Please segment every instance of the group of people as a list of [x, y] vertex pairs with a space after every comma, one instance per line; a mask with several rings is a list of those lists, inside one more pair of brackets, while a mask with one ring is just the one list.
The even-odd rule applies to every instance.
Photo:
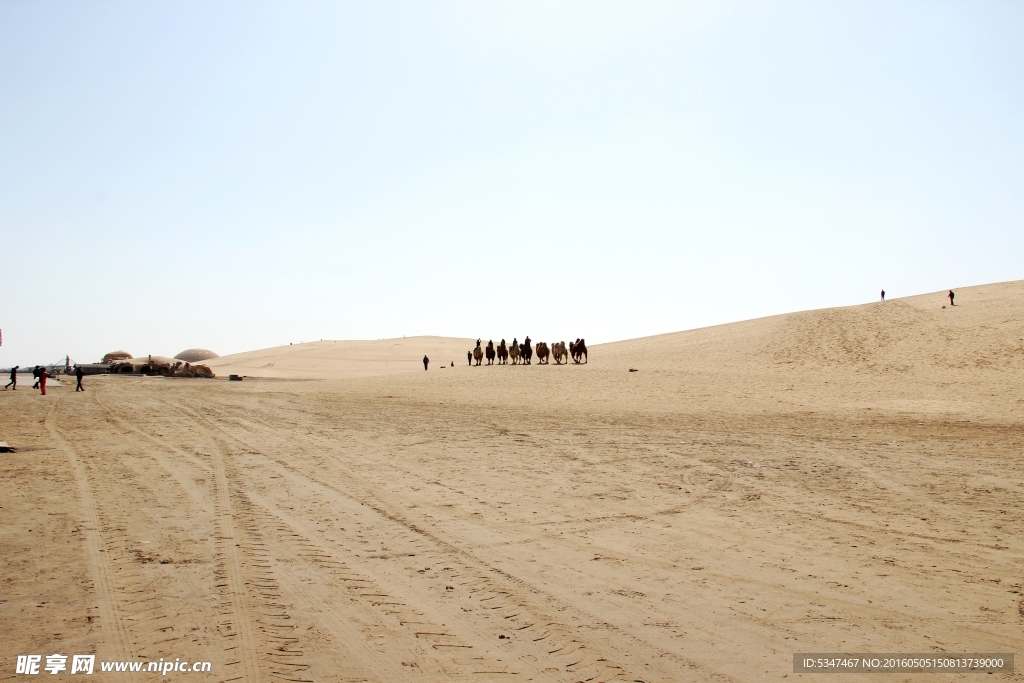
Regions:
[[[46, 385], [49, 374], [45, 367], [36, 365], [33, 370], [33, 377], [35, 381], [32, 388], [40, 390], [42, 395], [46, 395]], [[9, 387], [13, 390], [17, 390], [17, 372], [21, 366], [14, 366], [10, 372], [10, 382], [5, 387], [6, 391]], [[80, 366], [76, 366], [75, 374], [77, 379], [76, 392], [81, 391], [85, 392], [82, 382], [84, 375], [84, 369]]]

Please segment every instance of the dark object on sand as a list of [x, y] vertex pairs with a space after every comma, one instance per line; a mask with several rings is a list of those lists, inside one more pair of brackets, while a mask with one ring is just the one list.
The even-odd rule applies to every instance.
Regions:
[[243, 377], [239, 375], [235, 374], [231, 374], [230, 376], [229, 374], [229, 381], [242, 381]]
[[636, 372], [639, 370], [634, 368], [629, 368], [629, 372]]
[[7, 444], [6, 442], [0, 442], [0, 453], [4, 453], [15, 452], [15, 449]]
[[578, 364], [582, 361], [586, 363], [587, 354], [587, 350], [584, 339], [578, 338], [575, 342], [571, 342], [569, 346], [571, 356], [574, 362]]

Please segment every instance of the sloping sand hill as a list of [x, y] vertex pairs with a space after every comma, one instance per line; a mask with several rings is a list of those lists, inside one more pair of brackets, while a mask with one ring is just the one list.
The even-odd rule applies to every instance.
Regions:
[[423, 371], [422, 357], [427, 354], [433, 369], [438, 369], [443, 365], [467, 365], [466, 352], [475, 346], [475, 340], [427, 336], [371, 341], [340, 341], [331, 340], [276, 347], [220, 357], [206, 363], [219, 375], [235, 374], [253, 377], [306, 379], [332, 379], [384, 375], [406, 372]]
[[[794, 652], [1021, 652], [1024, 641], [1024, 309], [1024, 281], [958, 289], [955, 309], [940, 293], [855, 307], [806, 312], [592, 347], [588, 365], [466, 367], [423, 371], [418, 359], [450, 345], [464, 357], [469, 340], [383, 342], [329, 343], [241, 354], [217, 373], [274, 370], [277, 379], [241, 382], [110, 377], [86, 378], [86, 391], [0, 392], [0, 438], [20, 450], [0, 457], [0, 640], [8, 673], [17, 654], [96, 652], [100, 661], [210, 660], [215, 681], [737, 681], [815, 679], [792, 672]], [[978, 675], [912, 675], [898, 680], [976, 680]], [[847, 675], [842, 681], [878, 681], [878, 675]]]

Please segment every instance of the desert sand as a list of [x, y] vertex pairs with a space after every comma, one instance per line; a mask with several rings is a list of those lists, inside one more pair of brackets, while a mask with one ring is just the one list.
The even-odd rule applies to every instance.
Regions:
[[[805, 312], [592, 347], [588, 365], [466, 367], [467, 340], [438, 338], [305, 344], [219, 358], [211, 363], [219, 375], [248, 374], [246, 381], [88, 376], [84, 395], [69, 382], [44, 397], [30, 391], [0, 393], [0, 438], [18, 449], [0, 456], [0, 679], [13, 679], [16, 654], [97, 653], [100, 660], [209, 659], [213, 673], [185, 678], [252, 681], [681, 681], [833, 680], [830, 676], [793, 674], [793, 652], [1020, 652], [1024, 639], [1022, 508], [1024, 475], [1024, 281], [957, 289], [957, 307], [949, 307], [944, 292], [844, 308]], [[913, 675], [884, 680], [981, 680], [977, 675]], [[422, 371], [422, 354], [456, 367]], [[141, 681], [154, 675], [106, 674], [106, 678]], [[480, 331], [510, 339], [530, 331]], [[877, 675], [845, 675], [842, 681], [881, 680]]]

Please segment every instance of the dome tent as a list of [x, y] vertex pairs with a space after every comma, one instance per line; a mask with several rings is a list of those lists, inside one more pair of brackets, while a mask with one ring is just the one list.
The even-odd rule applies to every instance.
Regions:
[[219, 355], [207, 349], [192, 348], [181, 352], [174, 357], [175, 359], [190, 363], [194, 363], [220, 357]]

